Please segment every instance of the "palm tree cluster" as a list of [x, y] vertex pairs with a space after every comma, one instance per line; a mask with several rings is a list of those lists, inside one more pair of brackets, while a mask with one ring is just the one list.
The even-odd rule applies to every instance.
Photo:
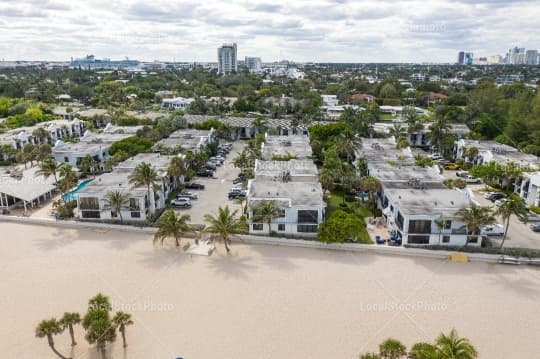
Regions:
[[155, 210], [155, 195], [153, 191], [157, 191], [160, 190], [160, 179], [157, 172], [150, 164], [145, 162], [141, 162], [128, 177], [129, 183], [134, 187], [147, 187], [147, 195], [148, 209], [150, 214], [153, 214]]
[[434, 344], [421, 342], [414, 344], [409, 352], [407, 352], [406, 346], [398, 340], [390, 338], [386, 340], [379, 345], [379, 353], [366, 353], [360, 355], [359, 359], [398, 359], [406, 357], [412, 359], [474, 359], [478, 357], [478, 352], [474, 346], [467, 338], [460, 337], [455, 329], [452, 329], [449, 334], [441, 333], [436, 339]]
[[[470, 208], [463, 208], [458, 211], [457, 218], [464, 223], [464, 227], [467, 231], [468, 236], [479, 236], [482, 227], [495, 223], [497, 216], [501, 217], [504, 223], [505, 229], [499, 249], [502, 249], [507, 236], [511, 217], [515, 215], [520, 222], [526, 223], [528, 219], [528, 210], [525, 203], [522, 198], [514, 194], [513, 194], [495, 210], [493, 211], [491, 207], [484, 207], [473, 204]], [[466, 246], [468, 243], [470, 238], [467, 238]]]
[[112, 308], [108, 297], [98, 294], [89, 300], [88, 309], [86, 314], [82, 319], [79, 313], [73, 312], [67, 312], [59, 319], [53, 318], [41, 321], [36, 328], [36, 337], [41, 338], [47, 338], [48, 344], [51, 349], [56, 355], [62, 359], [71, 359], [61, 354], [55, 347], [54, 336], [62, 334], [67, 329], [69, 333], [72, 347], [76, 345], [74, 326], [81, 324], [86, 331], [85, 337], [90, 344], [95, 344], [103, 359], [106, 359], [106, 344], [115, 341], [117, 329], [121, 333], [123, 340], [123, 347], [127, 346], [125, 334], [126, 332], [126, 327], [133, 324], [130, 314], [120, 311], [115, 313], [114, 317], [110, 318], [110, 312]]
[[[230, 238], [236, 234], [245, 233], [247, 229], [245, 219], [245, 217], [237, 217], [238, 210], [231, 211], [228, 206], [224, 207], [219, 207], [217, 215], [206, 214], [203, 219], [208, 225], [201, 230], [202, 233], [207, 233], [211, 234], [213, 239], [223, 242], [228, 253], [230, 250]], [[154, 244], [158, 242], [163, 246], [164, 240], [170, 237], [175, 239], [176, 247], [180, 247], [181, 237], [187, 233], [195, 231], [194, 227], [189, 224], [190, 216], [186, 215], [178, 216], [174, 210], [166, 210], [156, 222], [157, 231], [154, 236]]]

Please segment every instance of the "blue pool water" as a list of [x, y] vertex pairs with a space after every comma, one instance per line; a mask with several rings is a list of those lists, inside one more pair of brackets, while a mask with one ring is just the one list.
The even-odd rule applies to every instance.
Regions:
[[87, 179], [78, 184], [78, 186], [74, 189], [67, 193], [63, 195], [63, 200], [67, 202], [77, 200], [77, 192], [78, 192], [83, 189], [86, 188], [93, 179]]

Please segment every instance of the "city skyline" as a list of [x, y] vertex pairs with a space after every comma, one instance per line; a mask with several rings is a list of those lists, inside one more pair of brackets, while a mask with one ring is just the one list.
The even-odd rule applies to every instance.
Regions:
[[[512, 45], [534, 50], [539, 47], [535, 37], [536, 21], [540, 13], [538, 4], [518, 1], [504, 2], [496, 0], [485, 0], [474, 3], [468, 0], [460, 0], [457, 5], [446, 0], [433, 2], [428, 8], [418, 1], [404, 3], [367, 1], [355, 2], [344, 0], [294, 3], [254, 1], [234, 1], [225, 8], [218, 0], [201, 3], [181, 0], [175, 4], [160, 2], [150, 5], [144, 2], [110, 1], [95, 0], [73, 6], [65, 0], [53, 0], [45, 2], [6, 0], [0, 6], [0, 25], [4, 29], [0, 35], [0, 57], [6, 60], [40, 60], [63, 61], [89, 54], [102, 58], [120, 59], [126, 57], [147, 61], [185, 61], [216, 62], [216, 47], [223, 43], [238, 42], [238, 59], [248, 56], [261, 57], [265, 62], [286, 59], [302, 62], [455, 62], [456, 52], [460, 50], [487, 55], [504, 54]], [[519, 24], [511, 19], [520, 18]]]

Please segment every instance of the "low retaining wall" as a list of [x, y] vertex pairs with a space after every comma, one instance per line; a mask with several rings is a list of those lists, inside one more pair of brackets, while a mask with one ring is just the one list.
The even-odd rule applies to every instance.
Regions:
[[[240, 235], [232, 241], [258, 245], [269, 245], [343, 251], [360, 252], [389, 255], [394, 255], [447, 260], [454, 252], [449, 251], [420, 249], [386, 246], [373, 244], [374, 245], [349, 243], [335, 243], [327, 244], [316, 241], [248, 235]], [[105, 229], [125, 232], [142, 233], [146, 233], [152, 235], [156, 232], [156, 228], [152, 227], [137, 227], [133, 226], [102, 223], [69, 221], [39, 218], [7, 216], [0, 216], [0, 222], [7, 222], [37, 225], [75, 229]], [[500, 256], [480, 253], [465, 253], [471, 262], [498, 263]], [[196, 235], [185, 235], [192, 238]]]

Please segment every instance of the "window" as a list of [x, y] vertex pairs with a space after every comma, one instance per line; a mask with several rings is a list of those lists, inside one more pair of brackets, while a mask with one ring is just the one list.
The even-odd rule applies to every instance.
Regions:
[[64, 161], [65, 163], [69, 162], [69, 158], [68, 157], [64, 157]]
[[313, 223], [317, 224], [318, 222], [318, 211], [316, 210], [298, 210], [298, 218], [297, 222], [300, 223]]
[[83, 218], [92, 218], [96, 219], [100, 218], [100, 212], [98, 211], [81, 211], [82, 217]]
[[99, 199], [95, 197], [82, 197], [84, 198], [79, 197], [79, 208], [82, 210], [99, 210]]
[[429, 236], [413, 235], [409, 235], [408, 238], [408, 244], [429, 244]]
[[140, 204], [139, 199], [135, 198], [130, 198], [129, 207], [131, 211], [136, 211], [140, 210]]
[[254, 231], [262, 231], [263, 229], [263, 224], [261, 223], [253, 223], [252, 227]]
[[409, 223], [409, 228], [408, 232], [411, 233], [425, 233], [423, 234], [431, 233], [431, 221], [429, 220], [410, 220]]
[[278, 231], [285, 231], [285, 224], [278, 224]]
[[299, 224], [297, 226], [297, 232], [304, 233], [316, 233], [319, 225]]
[[450, 229], [452, 224], [452, 221], [448, 220], [445, 220], [444, 223], [444, 227], [442, 228], [446, 229]]
[[449, 243], [450, 241], [450, 236], [446, 235], [445, 234], [442, 238], [442, 242], [445, 243]]
[[467, 242], [470, 243], [477, 243], [478, 241], [478, 236], [467, 236]]
[[118, 216], [117, 212], [113, 211], [111, 211], [111, 218], [117, 218]]
[[398, 212], [396, 219], [396, 223], [399, 229], [402, 230], [403, 230], [403, 217], [399, 211]]
[[140, 218], [141, 216], [141, 215], [140, 211], [132, 211], [131, 213], [131, 217], [134, 218]]

